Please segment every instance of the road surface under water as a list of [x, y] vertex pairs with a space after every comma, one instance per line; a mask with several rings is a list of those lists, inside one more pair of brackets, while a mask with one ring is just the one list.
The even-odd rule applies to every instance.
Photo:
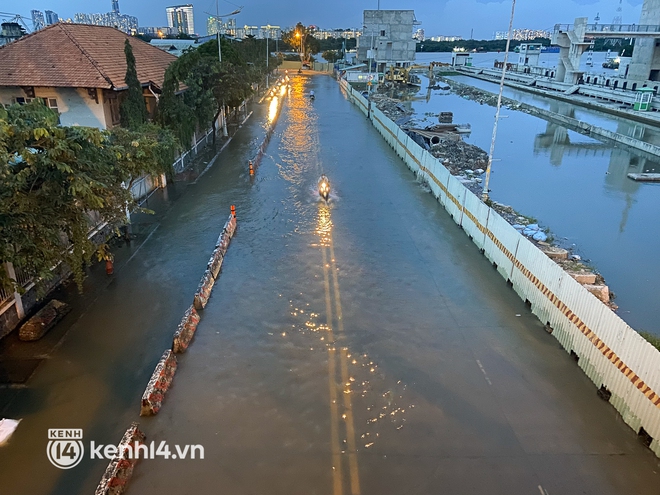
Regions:
[[[559, 243], [571, 247], [601, 273], [616, 296], [615, 302], [619, 307], [618, 314], [635, 329], [660, 334], [660, 312], [657, 301], [660, 290], [660, 237], [655, 223], [660, 207], [660, 184], [639, 183], [627, 178], [627, 172], [660, 172], [660, 160], [656, 161], [622, 147], [585, 136], [524, 112], [503, 108], [499, 124], [490, 187], [493, 200], [512, 206], [521, 214], [533, 217], [544, 227], [548, 227]], [[471, 123], [472, 133], [464, 140], [487, 151], [491, 143], [495, 108], [445, 92], [432, 91], [429, 95], [426, 89], [428, 79], [423, 76], [423, 87], [414, 100], [406, 102], [425, 126], [437, 123], [437, 113], [444, 111], [453, 111], [455, 123]], [[635, 135], [634, 128], [642, 126], [610, 115], [506, 87], [503, 94], [512, 99], [567, 115], [629, 135]], [[457, 81], [496, 93], [499, 89], [497, 84], [465, 76], [451, 76]], [[642, 134], [654, 143], [658, 128], [651, 132], [647, 130]]]
[[[87, 460], [66, 473], [49, 466], [45, 455], [46, 427], [82, 427], [95, 442], [117, 442], [127, 425], [138, 418], [139, 399], [150, 374], [188, 304], [232, 203], [236, 205], [239, 226], [191, 347], [179, 360], [179, 368], [159, 415], [139, 420], [150, 442], [204, 446], [204, 459], [143, 460], [137, 465], [128, 493], [142, 494], [183, 493], [380, 495], [385, 494], [657, 494], [658, 462], [608, 404], [598, 399], [595, 388], [427, 191], [344, 96], [331, 77], [295, 77], [264, 160], [251, 180], [245, 166], [258, 145], [267, 108], [262, 106], [211, 170], [174, 201], [151, 229], [151, 235], [95, 301], [85, 303], [66, 340], [39, 369], [35, 378], [16, 395], [5, 412], [25, 419], [9, 446], [0, 450], [0, 485], [3, 495], [90, 494], [108, 462]], [[314, 188], [321, 172], [329, 176], [334, 190], [328, 204], [320, 200]], [[311, 88], [317, 93], [314, 103], [306, 96]]]
[[[653, 493], [658, 480], [656, 459], [646, 451], [608, 405], [597, 398], [593, 386], [435, 201], [418, 183], [358, 111], [347, 103], [330, 77], [294, 78], [291, 93], [254, 182], [241, 175], [242, 166], [231, 167], [242, 190], [237, 200], [239, 228], [191, 349], [180, 361], [180, 370], [160, 415], [143, 423], [155, 440], [181, 445], [193, 443], [205, 445], [205, 460], [150, 461], [140, 464], [131, 488], [142, 494], [223, 491], [234, 493], [369, 494], [398, 493], [514, 494], [533, 493]], [[321, 172], [329, 175], [334, 191], [328, 204], [319, 200], [314, 187]], [[313, 103], [305, 96], [312, 88], [317, 96]]]

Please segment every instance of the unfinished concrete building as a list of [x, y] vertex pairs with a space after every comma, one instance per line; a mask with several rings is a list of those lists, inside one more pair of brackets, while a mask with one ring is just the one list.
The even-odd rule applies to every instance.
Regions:
[[551, 43], [560, 47], [560, 55], [557, 70], [557, 80], [571, 84], [577, 84], [581, 79], [584, 73], [580, 66], [581, 55], [589, 48], [593, 39], [621, 39], [634, 38], [634, 50], [632, 60], [628, 69], [627, 79], [643, 83], [648, 81], [653, 82], [660, 81], [660, 0], [644, 0], [639, 24], [589, 24], [587, 18], [576, 18], [574, 24], [568, 25], [556, 24]]
[[[647, 80], [654, 81], [660, 81], [660, 39], [649, 37], [636, 37], [633, 55], [628, 74], [629, 79], [641, 81]], [[645, 0], [643, 5], [639, 23], [642, 26], [649, 26], [649, 30], [654, 30], [660, 34], [660, 0]]]
[[363, 34], [358, 40], [358, 61], [370, 64], [378, 72], [384, 72], [391, 66], [404, 68], [410, 66], [415, 59], [416, 41], [412, 38], [413, 32], [413, 27], [420, 24], [415, 18], [413, 10], [365, 10], [363, 20]]

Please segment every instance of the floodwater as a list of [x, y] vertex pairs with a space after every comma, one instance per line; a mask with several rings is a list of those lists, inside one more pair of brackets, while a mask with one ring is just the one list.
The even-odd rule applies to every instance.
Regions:
[[[660, 160], [651, 160], [646, 156], [608, 142], [602, 142], [525, 113], [503, 108], [498, 130], [490, 187], [492, 199], [512, 206], [522, 214], [536, 218], [542, 226], [548, 227], [561, 244], [571, 247], [601, 273], [616, 295], [615, 302], [619, 307], [618, 314], [633, 327], [660, 335], [660, 309], [656, 303], [660, 294], [660, 238], [656, 218], [660, 208], [660, 184], [634, 182], [626, 176], [632, 172], [660, 172]], [[471, 123], [472, 132], [465, 140], [486, 150], [490, 148], [495, 108], [440, 91], [426, 91], [427, 79], [423, 77], [423, 87], [414, 99], [406, 104], [411, 106], [425, 126], [437, 122], [435, 116], [442, 111], [453, 111], [455, 123]], [[602, 127], [659, 144], [660, 129], [640, 124], [592, 110], [506, 87], [503, 92], [506, 97], [577, 118]], [[499, 85], [467, 76], [451, 76], [457, 81], [496, 93]]]
[[[204, 458], [143, 460], [137, 465], [128, 493], [331, 494], [335, 495], [430, 494], [657, 494], [659, 462], [601, 398], [591, 383], [428, 192], [345, 97], [330, 76], [294, 77], [266, 155], [252, 180], [245, 170], [260, 141], [268, 108], [264, 104], [202, 179], [179, 193], [151, 230], [152, 234], [96, 300], [88, 303], [68, 336], [25, 389], [20, 389], [4, 412], [24, 420], [9, 446], [0, 449], [0, 485], [3, 495], [80, 494], [92, 492], [107, 462], [87, 460], [66, 473], [49, 466], [45, 455], [46, 427], [84, 427], [86, 439], [115, 443], [131, 420], [138, 420], [139, 400], [149, 375], [188, 305], [231, 204], [236, 205], [239, 226], [191, 347], [179, 358], [179, 368], [158, 416], [139, 419], [148, 441], [167, 442], [172, 453], [189, 445], [203, 446]], [[334, 190], [328, 203], [319, 199], [314, 187], [321, 172], [327, 174]], [[314, 102], [306, 96], [311, 88], [317, 94]]]

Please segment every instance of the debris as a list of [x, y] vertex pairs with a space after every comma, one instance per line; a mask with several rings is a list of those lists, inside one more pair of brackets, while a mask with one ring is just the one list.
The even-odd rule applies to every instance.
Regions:
[[19, 331], [19, 339], [23, 341], [35, 341], [42, 337], [52, 328], [69, 312], [70, 308], [66, 303], [53, 299], [22, 326]]

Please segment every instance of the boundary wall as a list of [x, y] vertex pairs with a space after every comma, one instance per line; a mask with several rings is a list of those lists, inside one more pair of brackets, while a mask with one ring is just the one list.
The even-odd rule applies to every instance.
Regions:
[[599, 390], [599, 395], [613, 405], [625, 421], [642, 439], [656, 455], [660, 457], [660, 352], [650, 344], [603, 303], [590, 293], [491, 208], [471, 192], [434, 157], [411, 139], [392, 121], [342, 79], [339, 84], [347, 96], [369, 119], [386, 141], [416, 175], [428, 182], [434, 195], [456, 222], [467, 234], [521, 298], [529, 304], [532, 311], [574, 359]]

